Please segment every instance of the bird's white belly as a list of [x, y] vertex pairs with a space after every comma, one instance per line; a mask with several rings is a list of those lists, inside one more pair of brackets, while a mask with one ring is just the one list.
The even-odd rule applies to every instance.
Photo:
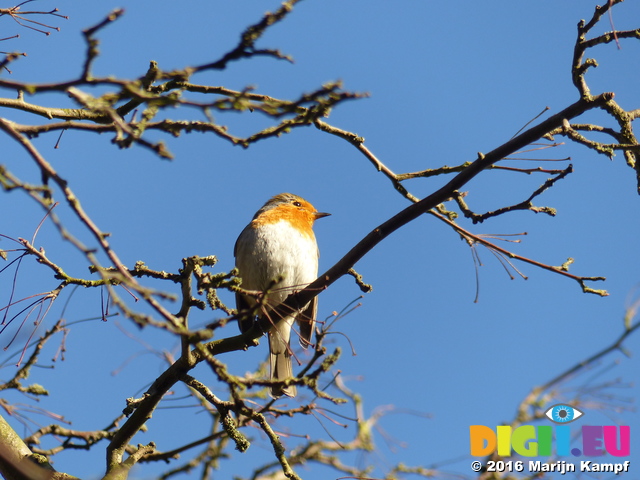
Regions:
[[242, 241], [238, 243], [237, 264], [242, 280], [242, 287], [249, 290], [264, 290], [268, 288], [274, 279], [282, 277], [282, 281], [272, 288], [269, 297], [271, 304], [277, 304], [284, 300], [292, 292], [303, 288], [317, 278], [318, 260], [318, 252], [315, 237], [302, 234], [287, 221], [281, 221], [273, 224], [262, 225], [257, 229], [249, 227], [242, 233]]

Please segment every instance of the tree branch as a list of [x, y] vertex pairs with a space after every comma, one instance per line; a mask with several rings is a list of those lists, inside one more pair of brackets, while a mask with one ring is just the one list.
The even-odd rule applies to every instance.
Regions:
[[[480, 154], [477, 160], [473, 162], [444, 186], [435, 192], [416, 203], [409, 206], [373, 230], [367, 235], [332, 267], [321, 275], [305, 289], [291, 295], [279, 306], [274, 309], [272, 319], [285, 316], [298, 305], [304, 305], [348, 272], [363, 257], [385, 238], [397, 230], [450, 198], [469, 181], [488, 167], [541, 138], [550, 131], [562, 125], [565, 120], [574, 118], [593, 108], [599, 108], [613, 99], [613, 93], [605, 93], [593, 98], [583, 98], [495, 149], [485, 155]], [[258, 338], [273, 325], [266, 315], [250, 333], [252, 338]], [[215, 345], [214, 352], [227, 351], [226, 339]], [[230, 343], [237, 340], [228, 339]]]

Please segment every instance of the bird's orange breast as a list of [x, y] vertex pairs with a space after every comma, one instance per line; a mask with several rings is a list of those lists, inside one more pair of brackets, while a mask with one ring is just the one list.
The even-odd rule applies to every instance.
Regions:
[[312, 213], [299, 209], [294, 206], [283, 205], [267, 210], [262, 213], [251, 222], [257, 228], [263, 225], [268, 225], [277, 223], [281, 221], [286, 221], [302, 234], [313, 238], [312, 228], [314, 221], [314, 217]]

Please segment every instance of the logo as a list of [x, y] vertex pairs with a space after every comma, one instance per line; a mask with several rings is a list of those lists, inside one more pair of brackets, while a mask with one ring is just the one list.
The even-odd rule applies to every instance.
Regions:
[[537, 426], [523, 425], [514, 429], [510, 426], [498, 426], [494, 429], [483, 425], [474, 425], [470, 427], [470, 447], [472, 456], [487, 456], [497, 451], [498, 455], [502, 457], [508, 457], [515, 453], [524, 457], [545, 456], [602, 456], [606, 454], [618, 457], [630, 456], [630, 426], [582, 426], [582, 447], [570, 448], [572, 433], [569, 426], [564, 424], [573, 422], [584, 415], [582, 411], [569, 405], [558, 404], [550, 407], [545, 411], [545, 416], [558, 426], [541, 425]]
[[553, 422], [559, 424], [564, 424], [569, 423], [574, 421], [578, 418], [584, 414], [577, 408], [566, 405], [561, 404], [557, 404], [549, 408], [544, 414]]
[[[615, 459], [630, 456], [630, 427], [610, 425], [583, 425], [579, 428], [567, 425], [583, 417], [584, 413], [577, 408], [564, 404], [556, 404], [548, 408], [543, 414], [556, 425], [523, 425], [513, 428], [507, 425], [498, 426], [494, 428], [482, 425], [470, 425], [470, 454], [475, 457], [485, 457], [497, 452], [498, 456], [506, 458], [516, 455], [523, 457], [571, 457], [602, 457], [607, 455]], [[612, 472], [616, 474], [627, 471], [631, 462], [609, 463], [597, 463], [592, 460], [579, 461], [579, 465], [554, 458], [553, 462], [529, 461], [529, 472], [575, 472], [578, 466], [582, 472]], [[500, 461], [488, 461], [485, 467], [478, 461], [472, 462], [472, 469], [477, 472], [482, 470], [498, 472], [509, 471], [523, 472], [526, 463], [522, 461]], [[570, 447], [573, 440], [574, 446]]]

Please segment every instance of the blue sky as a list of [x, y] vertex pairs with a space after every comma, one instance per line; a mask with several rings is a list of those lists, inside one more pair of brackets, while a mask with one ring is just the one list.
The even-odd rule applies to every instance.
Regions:
[[[382, 429], [403, 444], [389, 446], [382, 435], [377, 437], [378, 452], [353, 460], [378, 467], [377, 478], [392, 464], [421, 465], [471, 477], [468, 427], [475, 424], [494, 426], [511, 421], [521, 400], [535, 387], [612, 343], [622, 332], [625, 307], [638, 296], [638, 198], [634, 173], [619, 154], [611, 161], [582, 147], [570, 144], [539, 154], [537, 158], [570, 158], [575, 171], [534, 202], [557, 209], [557, 217], [518, 211], [475, 226], [462, 219], [459, 224], [477, 234], [529, 233], [517, 244], [504, 244], [515, 253], [555, 266], [573, 257], [572, 274], [606, 277], [607, 298], [584, 294], [575, 281], [528, 265], [515, 264], [529, 279], [510, 278], [496, 258], [481, 247], [478, 283], [471, 251], [455, 232], [431, 216], [424, 216], [384, 240], [355, 267], [375, 289], [361, 300], [362, 306], [340, 321], [334, 341], [344, 352], [338, 366], [348, 386], [363, 395], [367, 414], [380, 406], [395, 405], [396, 413], [381, 420]], [[270, 29], [257, 45], [291, 54], [295, 64], [263, 58], [235, 62], [222, 72], [204, 72], [192, 81], [238, 89], [251, 85], [259, 93], [291, 99], [328, 81], [341, 80], [346, 90], [369, 93], [368, 98], [343, 104], [333, 111], [327, 122], [365, 137], [367, 147], [396, 173], [461, 164], [504, 143], [547, 106], [555, 113], [579, 98], [569, 76], [577, 21], [592, 16], [594, 2], [383, 2], [310, 0], [300, 3], [286, 20]], [[256, 210], [272, 195], [289, 190], [333, 215], [316, 225], [323, 272], [371, 230], [409, 204], [350, 144], [310, 127], [242, 149], [211, 135], [185, 134], [176, 139], [152, 133], [149, 138], [164, 140], [176, 159], [166, 162], [139, 148], [120, 150], [110, 143], [111, 136], [67, 131], [56, 150], [57, 133], [40, 136], [33, 142], [67, 181], [128, 267], [142, 259], [150, 268], [176, 272], [187, 255], [217, 255], [216, 273], [233, 268], [233, 242]], [[53, 20], [62, 30], [47, 37], [1, 19], [9, 34], [20, 33], [21, 38], [3, 43], [3, 50], [25, 50], [29, 55], [13, 64], [10, 79], [34, 82], [64, 81], [78, 75], [83, 55], [81, 30], [100, 21], [114, 7], [125, 7], [125, 16], [99, 33], [101, 55], [94, 66], [95, 75], [142, 76], [153, 59], [165, 70], [213, 61], [235, 46], [240, 32], [278, 2], [152, 2], [79, 2], [37, 1], [38, 8], [58, 7], [70, 20]], [[124, 407], [126, 397], [139, 396], [166, 365], [145, 347], [177, 352], [174, 340], [152, 329], [138, 330], [122, 318], [74, 324], [66, 339], [66, 361], [33, 373], [33, 381], [44, 384], [53, 394], [37, 405], [74, 420], [73, 428], [89, 430], [107, 425]], [[605, 397], [589, 396], [581, 424], [639, 425], [636, 409], [639, 335], [625, 343], [631, 357], [613, 352], [586, 374], [572, 380], [551, 403], [567, 400], [573, 389], [613, 382]], [[640, 43], [624, 40], [620, 51], [612, 43], [592, 50], [600, 65], [587, 76], [592, 92], [615, 91], [618, 103], [629, 109], [640, 106], [636, 69], [640, 56]], [[548, 176], [491, 171], [483, 173], [467, 185], [467, 203], [477, 213], [524, 201]], [[160, 409], [138, 442], [154, 440], [163, 451], [178, 446], [183, 439], [207, 435], [194, 409]], [[30, 238], [44, 214], [15, 192], [0, 196], [2, 234]], [[99, 291], [77, 290], [63, 312], [69, 291], [55, 303], [46, 323], [63, 314], [68, 322], [101, 315]], [[46, 223], [35, 242], [77, 275], [88, 275], [81, 257]], [[64, 453], [54, 459], [56, 468], [84, 478], [98, 478], [104, 469], [103, 448], [90, 453]], [[268, 440], [257, 435], [252, 449], [221, 463], [223, 475], [248, 475], [251, 467], [270, 458]], [[351, 279], [342, 279], [318, 298], [320, 319], [342, 309], [361, 294]], [[17, 288], [23, 296], [55, 287], [56, 283], [43, 268], [25, 260]], [[216, 115], [234, 134], [245, 135], [269, 123], [257, 113]], [[37, 171], [23, 153], [5, 140], [4, 164], [21, 178], [37, 181]], [[259, 348], [225, 357], [233, 373], [243, 374], [265, 357], [265, 341]], [[640, 7], [631, 0], [613, 9], [613, 21], [619, 30], [639, 27]], [[291, 433], [329, 437], [317, 420], [306, 418], [282, 423]], [[404, 182], [413, 195], [424, 197], [449, 180], [435, 177]], [[310, 465], [298, 471], [305, 479], [335, 478], [324, 469]], [[70, 105], [64, 94], [32, 98], [36, 104]], [[323, 422], [332, 436], [346, 441], [354, 431]], [[4, 109], [5, 117], [28, 124], [45, 121]], [[158, 467], [144, 465], [134, 478], [153, 479]], [[199, 118], [196, 110], [167, 112], [168, 118]], [[203, 365], [194, 372], [216, 389], [216, 383]], [[0, 294], [5, 298], [12, 278], [0, 275]], [[207, 311], [191, 320], [200, 326], [217, 315]], [[628, 407], [624, 410], [598, 409], [596, 401]], [[22, 345], [19, 338], [2, 356], [3, 362]], [[541, 163], [509, 161], [508, 166], [537, 167]], [[640, 447], [632, 432], [632, 466]], [[599, 112], [580, 121], [608, 122]], [[611, 29], [607, 17], [594, 34]], [[6, 379], [14, 367], [5, 366], [0, 375]], [[72, 224], [82, 239], [91, 240], [76, 224]], [[70, 218], [63, 205], [57, 214]]]

